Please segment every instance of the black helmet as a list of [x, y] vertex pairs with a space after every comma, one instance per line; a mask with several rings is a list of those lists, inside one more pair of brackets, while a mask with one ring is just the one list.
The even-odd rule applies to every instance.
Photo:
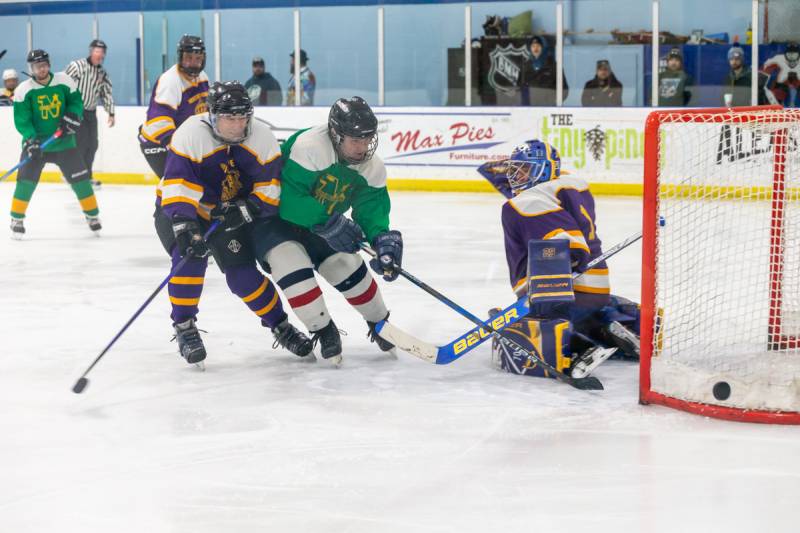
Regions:
[[[300, 59], [301, 65], [305, 65], [307, 62], [309, 58], [305, 50], [301, 49], [300, 52]], [[293, 60], [295, 56], [295, 51], [291, 51], [290, 56]]]
[[788, 63], [792, 67], [800, 61], [800, 45], [795, 42], [790, 42], [787, 46], [784, 54]]
[[[237, 81], [227, 81], [225, 82], [214, 82], [209, 89], [207, 100], [207, 105], [214, 137], [221, 142], [228, 144], [239, 144], [249, 136], [251, 129], [251, 120], [253, 113], [253, 104], [244, 86]], [[225, 137], [218, 131], [217, 122], [219, 115], [234, 116], [247, 116], [247, 123], [242, 136], [233, 139]]]
[[103, 50], [107, 50], [107, 46], [105, 42], [103, 40], [97, 39], [93, 39], [89, 45], [89, 48], [102, 48]]
[[29, 64], [41, 62], [46, 62], [50, 64], [49, 54], [45, 51], [41, 49], [35, 49], [28, 52], [26, 60]]
[[[334, 103], [329, 113], [328, 126], [328, 132], [339, 158], [350, 164], [359, 164], [367, 161], [373, 156], [378, 144], [377, 128], [378, 120], [365, 100], [355, 95], [350, 99], [341, 98]], [[340, 149], [345, 136], [360, 139], [369, 138], [370, 142], [368, 150], [364, 156], [358, 160], [345, 156]]]
[[[205, 55], [205, 45], [203, 40], [201, 37], [184, 34], [179, 41], [177, 48], [177, 61], [179, 70], [191, 76], [197, 76], [204, 69], [206, 60]], [[200, 67], [191, 67], [187, 68], [182, 65], [184, 53], [203, 53], [203, 60]]]

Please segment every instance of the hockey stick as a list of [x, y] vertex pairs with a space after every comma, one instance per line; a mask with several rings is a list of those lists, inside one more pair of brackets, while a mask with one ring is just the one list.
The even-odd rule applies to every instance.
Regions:
[[[27, 156], [18, 163], [12, 168], [0, 177], [0, 183], [7, 178], [12, 174], [31, 160], [31, 156]], [[57, 129], [56, 132], [47, 139], [40, 145], [40, 149], [43, 150], [49, 145], [57, 139], [61, 137], [63, 133], [61, 129]]]
[[[87, 375], [100, 360], [123, 334], [128, 328], [167, 284], [172, 277], [191, 259], [188, 254], [179, 261], [166, 277], [126, 323], [122, 328], [106, 346], [76, 382], [71, 390], [78, 395], [83, 392], [89, 383]], [[204, 235], [202, 239], [207, 240], [210, 235], [216, 230], [220, 223], [219, 221], [214, 221]]]
[[[545, 361], [539, 358], [508, 336], [492, 327], [491, 323], [486, 323], [425, 283], [403, 269], [399, 267], [399, 274], [426, 292], [478, 326], [489, 332], [491, 336], [497, 338], [499, 342], [505, 346], [509, 346], [526, 354], [532, 362], [539, 365], [545, 370], [551, 373], [555, 378], [581, 390], [603, 390], [602, 384], [597, 378], [590, 376], [579, 378], [573, 378], [561, 372]], [[363, 243], [360, 248], [373, 257], [376, 257], [376, 252]], [[376, 332], [380, 333], [376, 325]]]
[[[523, 296], [508, 307], [504, 309], [494, 317], [484, 322], [481, 327], [476, 327], [458, 337], [445, 345], [439, 346], [421, 340], [400, 329], [391, 323], [386, 321], [379, 322], [375, 327], [379, 335], [401, 349], [419, 358], [435, 364], [448, 364], [461, 357], [484, 342], [492, 335], [485, 329], [487, 325], [498, 331], [508, 327], [527, 315], [529, 311], [527, 297]], [[586, 270], [590, 269], [641, 239], [643, 232], [637, 232], [609, 249], [586, 265]], [[573, 279], [578, 277], [581, 273], [573, 273]]]

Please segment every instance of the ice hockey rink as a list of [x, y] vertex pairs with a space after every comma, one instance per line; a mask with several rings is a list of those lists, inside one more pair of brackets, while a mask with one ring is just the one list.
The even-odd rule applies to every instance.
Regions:
[[[797, 501], [800, 494], [800, 429], [712, 420], [660, 407], [638, 405], [638, 366], [610, 360], [595, 372], [607, 390], [587, 393], [554, 381], [504, 374], [491, 366], [488, 343], [448, 366], [435, 366], [400, 352], [394, 361], [366, 340], [366, 325], [337, 292], [326, 286], [328, 304], [339, 327], [346, 331], [343, 367], [336, 369], [272, 349], [272, 336], [228, 289], [217, 267], [210, 267], [199, 316], [209, 354], [205, 373], [187, 365], [175, 352], [167, 296], [161, 293], [90, 375], [91, 384], [80, 397], [69, 391], [75, 380], [168, 272], [169, 264], [152, 228], [153, 191], [150, 187], [104, 186], [98, 196], [104, 228], [101, 239], [91, 236], [70, 189], [64, 185], [40, 184], [28, 212], [26, 240], [17, 242], [0, 235], [2, 353], [0, 357], [0, 532], [191, 532], [195, 533], [320, 531], [329, 532], [666, 532], [797, 531]], [[477, 314], [511, 302], [499, 218], [502, 196], [494, 194], [393, 193], [392, 226], [404, 232], [404, 268]], [[470, 328], [470, 323], [402, 278], [381, 288], [396, 324], [421, 338], [441, 344]], [[599, 197], [597, 231], [608, 246], [640, 229], [641, 204], [639, 199]], [[639, 301], [641, 248], [637, 244], [610, 260], [613, 291]], [[0, 184], [0, 201], [10, 205], [13, 184]]]

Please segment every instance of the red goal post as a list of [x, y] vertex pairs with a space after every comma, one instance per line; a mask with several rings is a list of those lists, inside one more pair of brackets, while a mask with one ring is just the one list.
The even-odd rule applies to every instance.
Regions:
[[800, 424], [800, 110], [785, 110], [778, 106], [668, 110], [651, 112], [645, 126], [641, 332], [640, 404], [659, 404], [710, 417], [749, 422]]

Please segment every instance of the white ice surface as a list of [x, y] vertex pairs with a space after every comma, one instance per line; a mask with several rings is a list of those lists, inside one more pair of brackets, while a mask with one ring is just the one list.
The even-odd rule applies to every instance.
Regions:
[[[492, 369], [485, 346], [448, 366], [434, 366], [401, 353], [395, 362], [382, 355], [365, 338], [366, 326], [339, 295], [326, 288], [330, 310], [345, 331], [345, 365], [337, 370], [271, 349], [272, 337], [228, 289], [216, 266], [210, 266], [199, 316], [209, 354], [205, 374], [183, 363], [172, 345], [168, 301], [162, 293], [91, 373], [91, 384], [80, 397], [69, 392], [76, 378], [166, 275], [169, 263], [152, 230], [152, 189], [106, 186], [98, 193], [105, 228], [101, 239], [92, 237], [67, 186], [43, 184], [29, 207], [27, 240], [17, 243], [0, 234], [0, 338], [0, 533], [99, 532], [358, 532], [721, 531], [796, 531], [800, 475], [800, 429], [717, 421], [637, 403], [637, 366], [611, 360], [597, 371], [607, 390], [585, 393], [552, 381], [508, 375]], [[511, 300], [503, 254], [498, 195], [393, 193], [393, 225], [404, 232], [406, 269], [477, 314]], [[443, 343], [469, 327], [469, 323], [403, 279], [381, 286], [396, 324], [427, 340]], [[598, 232], [609, 246], [640, 228], [640, 203], [634, 199], [598, 199]], [[613, 290], [638, 300], [640, 247], [634, 246], [611, 261]], [[0, 185], [0, 205], [10, 205], [13, 183]]]

